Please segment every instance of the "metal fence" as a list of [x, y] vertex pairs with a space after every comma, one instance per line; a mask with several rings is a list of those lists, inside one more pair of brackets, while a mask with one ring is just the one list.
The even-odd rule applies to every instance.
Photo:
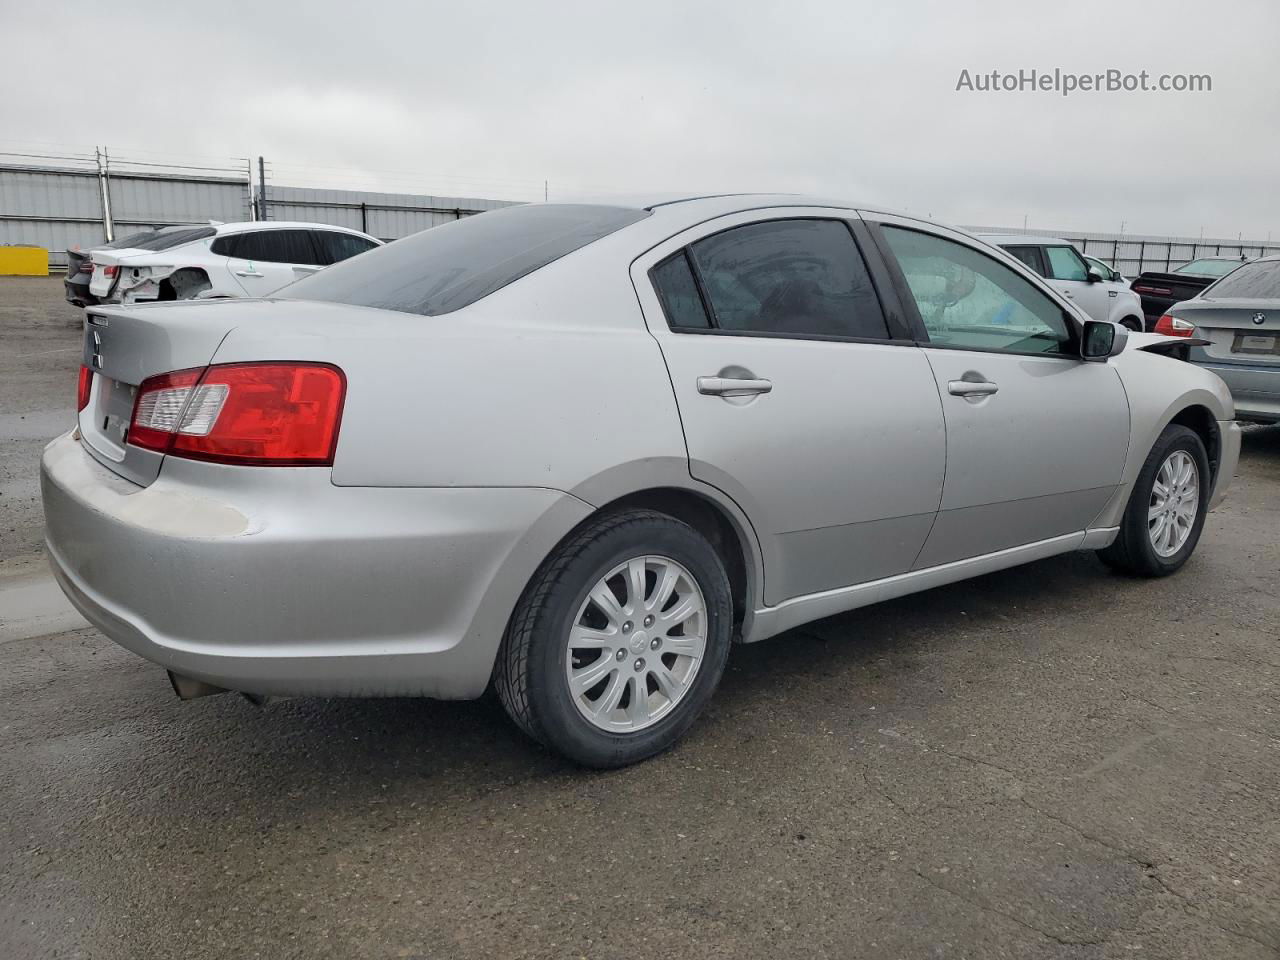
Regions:
[[965, 229], [975, 233], [1025, 235], [1057, 238], [1069, 241], [1082, 252], [1111, 264], [1126, 277], [1133, 278], [1145, 271], [1167, 271], [1200, 257], [1219, 256], [1250, 259], [1255, 257], [1280, 253], [1280, 242], [1237, 239], [1168, 237], [1122, 234], [970, 226]]
[[[396, 239], [451, 220], [509, 204], [507, 200], [302, 188], [273, 184], [246, 159], [243, 167], [202, 167], [157, 163], [111, 163], [102, 152], [88, 155], [47, 158], [61, 162], [49, 166], [23, 162], [0, 162], [0, 243], [47, 247], [51, 268], [66, 267], [66, 249], [87, 249], [157, 226], [208, 221], [295, 220], [333, 224], [358, 229], [384, 240]], [[8, 155], [6, 159], [22, 161], [22, 156]]]
[[[109, 156], [106, 148], [94, 148], [93, 153], [0, 153], [0, 244], [25, 244], [48, 248], [51, 267], [66, 266], [66, 249], [87, 249], [150, 227], [212, 220], [228, 222], [258, 219], [321, 222], [358, 229], [384, 240], [395, 239], [454, 219], [506, 205], [512, 201], [477, 198], [294, 187], [271, 183], [264, 158], [215, 161], [212, 166]], [[974, 232], [1053, 236], [1071, 241], [1084, 253], [1103, 259], [1131, 278], [1146, 270], [1168, 270], [1201, 256], [1251, 257], [1280, 252], [1280, 242], [1234, 239], [1166, 237], [1088, 232], [969, 227]]]

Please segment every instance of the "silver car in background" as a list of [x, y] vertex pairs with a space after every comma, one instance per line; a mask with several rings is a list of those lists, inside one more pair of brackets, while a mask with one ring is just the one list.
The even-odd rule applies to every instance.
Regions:
[[1207, 511], [1222, 497], [1236, 466], [1240, 438], [1227, 388], [1214, 373], [1160, 354], [1179, 339], [1132, 333], [1086, 316], [1024, 264], [956, 229], [856, 205], [791, 196], [735, 195], [641, 205], [518, 205], [438, 227], [329, 268], [267, 299], [87, 310], [78, 428], [48, 446], [41, 470], [51, 563], [68, 597], [109, 637], [168, 670], [178, 694], [479, 697], [492, 682], [513, 720], [532, 737], [582, 764], [608, 768], [652, 756], [682, 735], [713, 695], [733, 641], [756, 642], [820, 617], [1072, 550], [1094, 550], [1119, 571], [1152, 577], [1177, 571], [1195, 549]]
[[1156, 326], [1172, 335], [1194, 337], [1188, 358], [1219, 375], [1231, 389], [1238, 419], [1267, 424], [1280, 422], [1280, 257], [1272, 256], [1244, 263], [1191, 299], [1173, 305]]

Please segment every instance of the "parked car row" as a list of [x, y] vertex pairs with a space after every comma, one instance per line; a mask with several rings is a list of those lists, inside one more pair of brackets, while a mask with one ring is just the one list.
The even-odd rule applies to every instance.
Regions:
[[[580, 763], [604, 768], [641, 760], [675, 743], [702, 712], [720, 680], [732, 641], [759, 641], [816, 618], [1072, 550], [1095, 550], [1117, 571], [1164, 576], [1185, 564], [1234, 474], [1241, 437], [1226, 384], [1211, 371], [1167, 356], [1183, 339], [1129, 331], [1108, 320], [1133, 297], [1084, 295], [1111, 290], [1065, 242], [1005, 237], [1006, 249], [932, 222], [862, 206], [791, 196], [720, 196], [624, 205], [528, 204], [452, 222], [332, 265], [260, 301], [88, 306], [76, 428], [45, 449], [41, 473], [50, 562], [67, 596], [108, 638], [165, 667], [178, 694], [479, 697], [490, 685], [526, 734]], [[315, 250], [315, 227], [264, 225], [190, 238], [211, 286], [264, 259], [212, 247], [272, 229], [301, 230]], [[1214, 313], [1226, 358], [1271, 356]], [[157, 255], [173, 268], [180, 244], [165, 250], [103, 254], [124, 272]], [[154, 275], [120, 274], [104, 295], [160, 291]], [[1271, 293], [1270, 280], [1249, 274], [1240, 298]]]
[[79, 306], [112, 303], [128, 304], [158, 301], [267, 296], [303, 276], [381, 245], [381, 241], [357, 231], [325, 224], [265, 221], [257, 222], [177, 225], [140, 233], [92, 249], [88, 254], [69, 249], [65, 299]]

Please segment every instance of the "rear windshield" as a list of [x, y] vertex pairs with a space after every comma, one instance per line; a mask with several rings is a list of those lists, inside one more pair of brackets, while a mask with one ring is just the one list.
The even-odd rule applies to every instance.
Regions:
[[161, 251], [197, 240], [214, 236], [216, 232], [215, 228], [211, 226], [199, 226], [164, 229], [142, 239], [132, 246], [133, 248], [151, 251]]
[[1244, 264], [1228, 276], [1220, 280], [1205, 291], [1201, 297], [1208, 299], [1243, 298], [1250, 299], [1261, 299], [1280, 298], [1280, 261], [1269, 260]]
[[1200, 259], [1176, 268], [1173, 272], [1208, 277], [1223, 277], [1240, 265], [1241, 261], [1232, 260]]
[[648, 210], [610, 206], [577, 204], [540, 204], [505, 207], [434, 227], [334, 265], [288, 286], [280, 294], [291, 299], [328, 301], [431, 316], [449, 313], [467, 306], [514, 281], [594, 241], [648, 216]]
[[138, 247], [143, 241], [153, 237], [157, 232], [153, 229], [148, 229], [102, 245], [99, 247], [95, 245], [95, 249], [122, 249]]

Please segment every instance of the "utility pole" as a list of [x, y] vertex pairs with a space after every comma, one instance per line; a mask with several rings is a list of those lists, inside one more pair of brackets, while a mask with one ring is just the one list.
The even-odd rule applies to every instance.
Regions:
[[258, 160], [259, 186], [258, 194], [259, 212], [259, 219], [264, 220], [268, 219], [266, 194], [265, 191], [265, 166], [263, 157], [259, 155]]
[[246, 158], [246, 186], [250, 217], [251, 221], [257, 221], [261, 219], [259, 211], [254, 181], [253, 166], [252, 158]]
[[549, 188], [548, 181], [544, 179], [544, 202], [548, 202], [549, 192]]
[[108, 174], [108, 166], [109, 162], [106, 147], [99, 148], [95, 147], [95, 153], [100, 190], [104, 234], [106, 242], [112, 242], [114, 238], [114, 229], [111, 208]]

